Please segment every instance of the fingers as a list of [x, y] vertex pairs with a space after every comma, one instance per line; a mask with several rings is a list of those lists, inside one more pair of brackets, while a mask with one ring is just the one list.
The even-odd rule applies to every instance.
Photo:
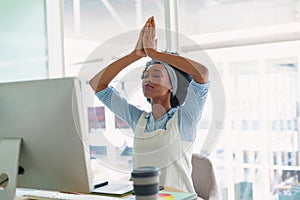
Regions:
[[140, 32], [140, 37], [142, 37], [145, 31], [145, 29], [147, 29], [153, 25], [150, 24], [153, 24], [154, 16], [150, 17], [149, 17], [143, 27]]
[[147, 28], [148, 33], [150, 33], [150, 34], [155, 36], [155, 25], [156, 27], [154, 16], [150, 16], [152, 17], [149, 17], [145, 25], [146, 30]]
[[144, 26], [145, 27], [155, 27], [155, 21], [154, 16], [152, 16], [148, 18]]
[[154, 16], [150, 17], [149, 17], [146, 22], [144, 26], [145, 27], [149, 27], [149, 26], [151, 22], [154, 18]]
[[142, 37], [144, 33], [146, 28], [150, 27], [150, 25], [154, 22], [150, 22], [154, 20], [154, 16], [151, 17], [149, 17], [143, 27], [140, 32], [140, 37]]
[[147, 49], [152, 49], [157, 50], [157, 43], [155, 37], [156, 33], [155, 26], [156, 26], [154, 16], [152, 16], [148, 18], [145, 24], [140, 33], [138, 44], [139, 44], [139, 48], [140, 46], [146, 55], [147, 53]]
[[155, 21], [154, 16], [152, 16], [150, 21], [150, 25], [151, 27], [155, 27]]

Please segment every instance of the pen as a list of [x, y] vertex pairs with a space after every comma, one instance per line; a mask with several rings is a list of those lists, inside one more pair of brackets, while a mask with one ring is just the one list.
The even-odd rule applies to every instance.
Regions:
[[80, 195], [80, 193], [74, 192], [60, 191], [60, 193], [70, 194], [79, 195]]
[[107, 181], [94, 185], [94, 189], [107, 185], [108, 185], [108, 181]]

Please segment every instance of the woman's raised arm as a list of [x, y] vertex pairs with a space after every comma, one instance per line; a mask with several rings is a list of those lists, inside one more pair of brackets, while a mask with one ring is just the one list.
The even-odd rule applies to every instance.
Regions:
[[116, 77], [119, 72], [128, 66], [132, 63], [138, 60], [143, 57], [147, 56], [144, 50], [143, 43], [143, 36], [147, 23], [154, 17], [149, 17], [144, 26], [140, 32], [138, 40], [134, 51], [127, 55], [122, 57], [109, 65], [95, 75], [89, 82], [92, 88], [95, 92], [96, 93], [108, 87], [109, 83]]
[[96, 93], [108, 87], [109, 83], [113, 80], [120, 71], [132, 63], [136, 61], [142, 57], [139, 56], [134, 52], [131, 53], [123, 57], [112, 63], [95, 75], [90, 81], [90, 85], [95, 92]]

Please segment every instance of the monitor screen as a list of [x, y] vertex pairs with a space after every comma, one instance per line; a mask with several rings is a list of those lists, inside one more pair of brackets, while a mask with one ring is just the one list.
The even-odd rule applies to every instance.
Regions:
[[[61, 191], [70, 191], [86, 193], [90, 192], [93, 188], [92, 179], [90, 175], [90, 160], [89, 147], [87, 139], [88, 132], [85, 108], [81, 90], [80, 81], [76, 78], [61, 78], [59, 79], [52, 79], [5, 83], [0, 83], [0, 143], [5, 138], [22, 138], [19, 162], [19, 166], [25, 169], [24, 175], [19, 175], [17, 181], [17, 187]], [[4, 161], [0, 161], [0, 165]]]

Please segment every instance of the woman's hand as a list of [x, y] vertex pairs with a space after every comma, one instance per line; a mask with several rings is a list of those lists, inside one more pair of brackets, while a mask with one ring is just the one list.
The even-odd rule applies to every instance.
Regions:
[[149, 18], [148, 19], [145, 24], [141, 30], [139, 34], [139, 36], [134, 52], [135, 54], [141, 57], [146, 57], [147, 55], [144, 49], [143, 41], [143, 37], [146, 27], [146, 26], [151, 19], [151, 17]]
[[149, 18], [144, 28], [144, 33], [142, 39], [143, 37], [143, 44], [144, 50], [147, 55], [151, 57], [149, 54], [149, 53], [154, 50], [155, 52], [157, 48], [157, 40], [155, 39], [156, 33], [156, 27], [155, 23], [154, 16], [153, 16]]

